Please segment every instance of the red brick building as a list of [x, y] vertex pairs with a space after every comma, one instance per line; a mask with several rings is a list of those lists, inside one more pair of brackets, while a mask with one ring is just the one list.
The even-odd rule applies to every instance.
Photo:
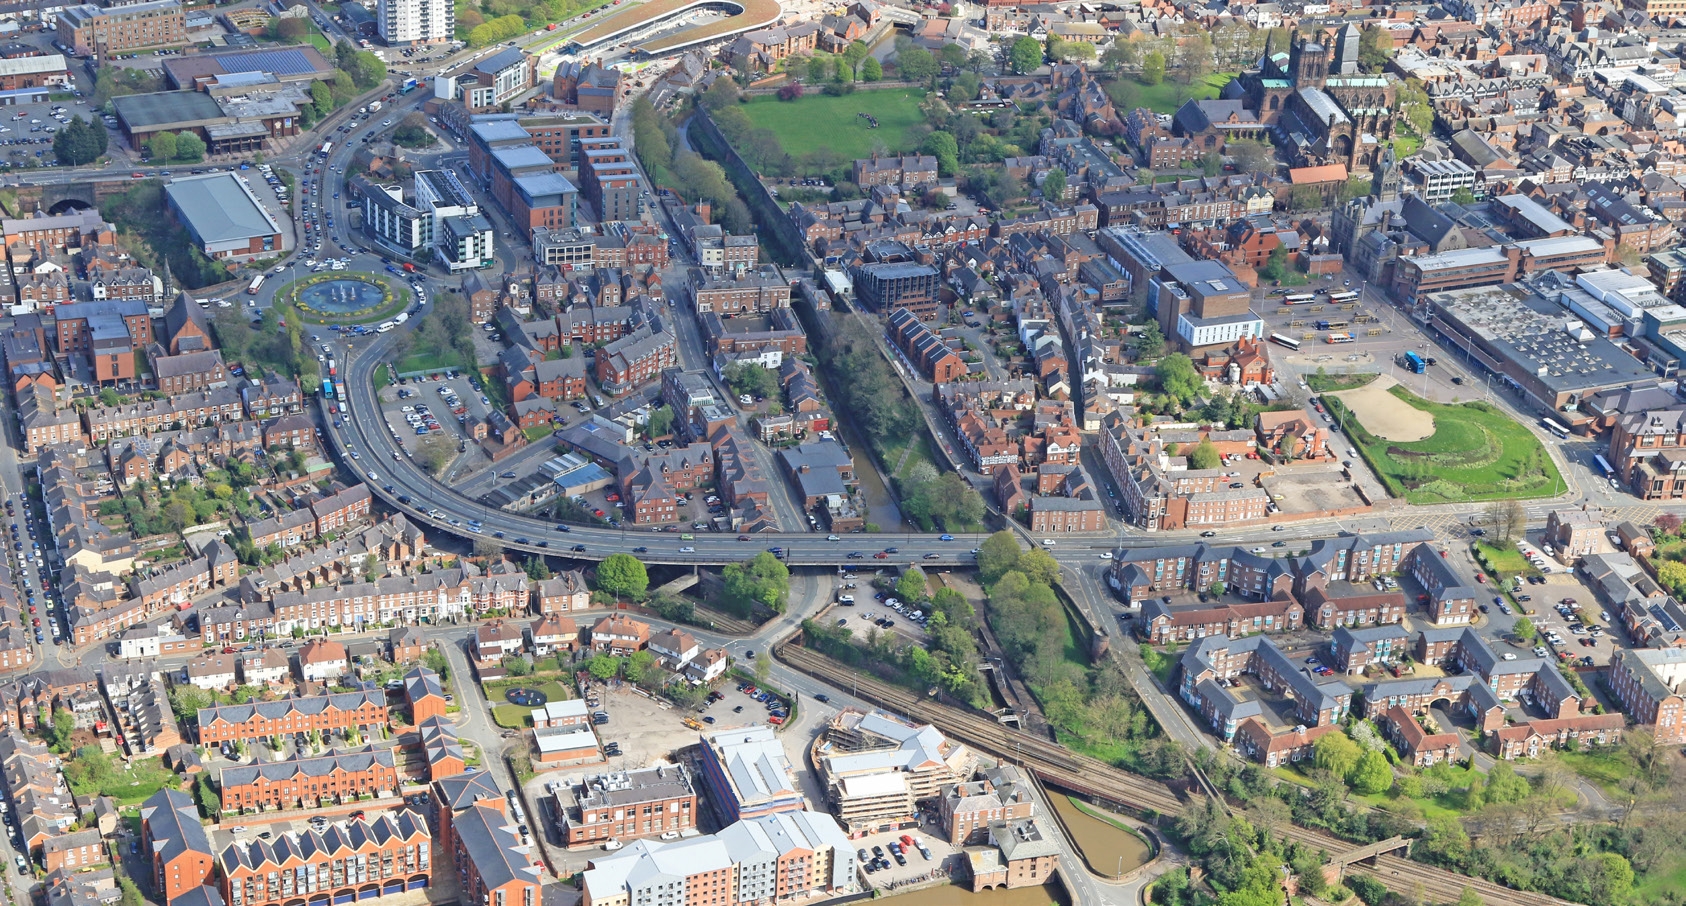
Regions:
[[163, 789], [145, 801], [140, 813], [142, 852], [149, 855], [152, 863], [154, 897], [168, 903], [211, 880], [215, 861], [210, 840], [199, 818], [197, 808], [190, 796], [179, 790]]
[[198, 717], [200, 744], [206, 745], [280, 735], [290, 736], [298, 732], [341, 730], [353, 727], [368, 731], [387, 722], [384, 693], [362, 691], [255, 703], [229, 705], [200, 709]]
[[433, 843], [425, 819], [408, 809], [382, 815], [370, 821], [358, 819], [322, 832], [308, 830], [274, 840], [257, 839], [237, 842], [225, 849], [218, 860], [222, 870], [221, 891], [225, 902], [242, 906], [266, 906], [311, 898], [318, 902], [341, 902], [425, 889], [431, 880]]
[[318, 807], [324, 800], [339, 803], [353, 801], [359, 797], [399, 792], [400, 786], [392, 749], [376, 749], [369, 751], [342, 753], [313, 758], [293, 758], [279, 762], [261, 762], [224, 768], [220, 773], [219, 784], [223, 808], [237, 811]]

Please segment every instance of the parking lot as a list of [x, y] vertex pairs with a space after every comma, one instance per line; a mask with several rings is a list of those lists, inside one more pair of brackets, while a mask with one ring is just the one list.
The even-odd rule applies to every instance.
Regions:
[[[866, 887], [886, 891], [927, 880], [937, 874], [947, 874], [956, 870], [964, 855], [940, 837], [935, 824], [925, 820], [920, 828], [891, 831], [867, 835], [852, 841], [856, 849], [857, 864], [861, 867], [863, 882]], [[892, 844], [902, 851], [899, 863]]]
[[413, 456], [421, 439], [440, 433], [463, 449], [469, 437], [464, 426], [468, 417], [484, 418], [491, 410], [486, 397], [472, 386], [468, 377], [459, 375], [445, 380], [401, 379], [402, 383], [383, 388], [379, 393], [385, 423], [407, 453]]
[[[0, 166], [13, 167], [56, 163], [52, 145], [55, 134], [75, 117], [80, 116], [98, 126], [103, 122], [96, 112], [89, 107], [85, 98], [71, 98], [69, 90], [51, 93], [64, 99], [42, 103], [0, 107], [0, 157]], [[111, 144], [119, 144], [121, 140], [114, 133], [111, 137]]]

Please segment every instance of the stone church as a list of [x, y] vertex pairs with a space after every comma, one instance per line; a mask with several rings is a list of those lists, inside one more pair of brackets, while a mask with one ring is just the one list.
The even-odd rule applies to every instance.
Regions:
[[1240, 101], [1276, 134], [1277, 142], [1295, 166], [1342, 164], [1353, 174], [1373, 170], [1394, 133], [1397, 78], [1391, 74], [1369, 75], [1359, 72], [1359, 29], [1350, 23], [1333, 33], [1325, 31], [1310, 37], [1296, 34], [1286, 54], [1268, 44], [1259, 68], [1243, 73], [1224, 88], [1223, 98]]

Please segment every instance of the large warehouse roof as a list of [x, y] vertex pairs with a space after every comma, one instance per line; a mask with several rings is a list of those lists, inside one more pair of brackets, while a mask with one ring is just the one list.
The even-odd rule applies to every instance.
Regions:
[[175, 179], [165, 188], [173, 204], [189, 220], [188, 227], [202, 242], [211, 243], [276, 234], [280, 232], [277, 223], [233, 174], [220, 172]]
[[190, 91], [172, 91], [114, 97], [112, 102], [118, 116], [130, 131], [161, 125], [219, 120], [226, 116], [211, 95]]

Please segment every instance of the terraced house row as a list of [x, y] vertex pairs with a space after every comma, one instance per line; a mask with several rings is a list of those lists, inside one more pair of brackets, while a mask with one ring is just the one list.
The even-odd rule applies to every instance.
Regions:
[[245, 704], [226, 705], [200, 709], [198, 713], [199, 739], [201, 745], [214, 745], [225, 742], [252, 740], [274, 736], [288, 736], [300, 732], [343, 730], [354, 727], [366, 732], [387, 722], [385, 697], [381, 691], [359, 691]]
[[333, 753], [319, 757], [294, 757], [278, 762], [236, 765], [220, 771], [219, 785], [223, 809], [240, 811], [284, 808], [312, 808], [325, 801], [344, 802], [360, 796], [399, 792], [399, 780], [392, 748], [369, 748], [359, 751]]
[[431, 858], [432, 838], [424, 819], [407, 809], [368, 821], [357, 819], [319, 831], [284, 833], [272, 840], [259, 839], [230, 845], [217, 859], [222, 872], [221, 891], [228, 906], [260, 906], [298, 901], [341, 902], [425, 889], [430, 884], [433, 867]]

